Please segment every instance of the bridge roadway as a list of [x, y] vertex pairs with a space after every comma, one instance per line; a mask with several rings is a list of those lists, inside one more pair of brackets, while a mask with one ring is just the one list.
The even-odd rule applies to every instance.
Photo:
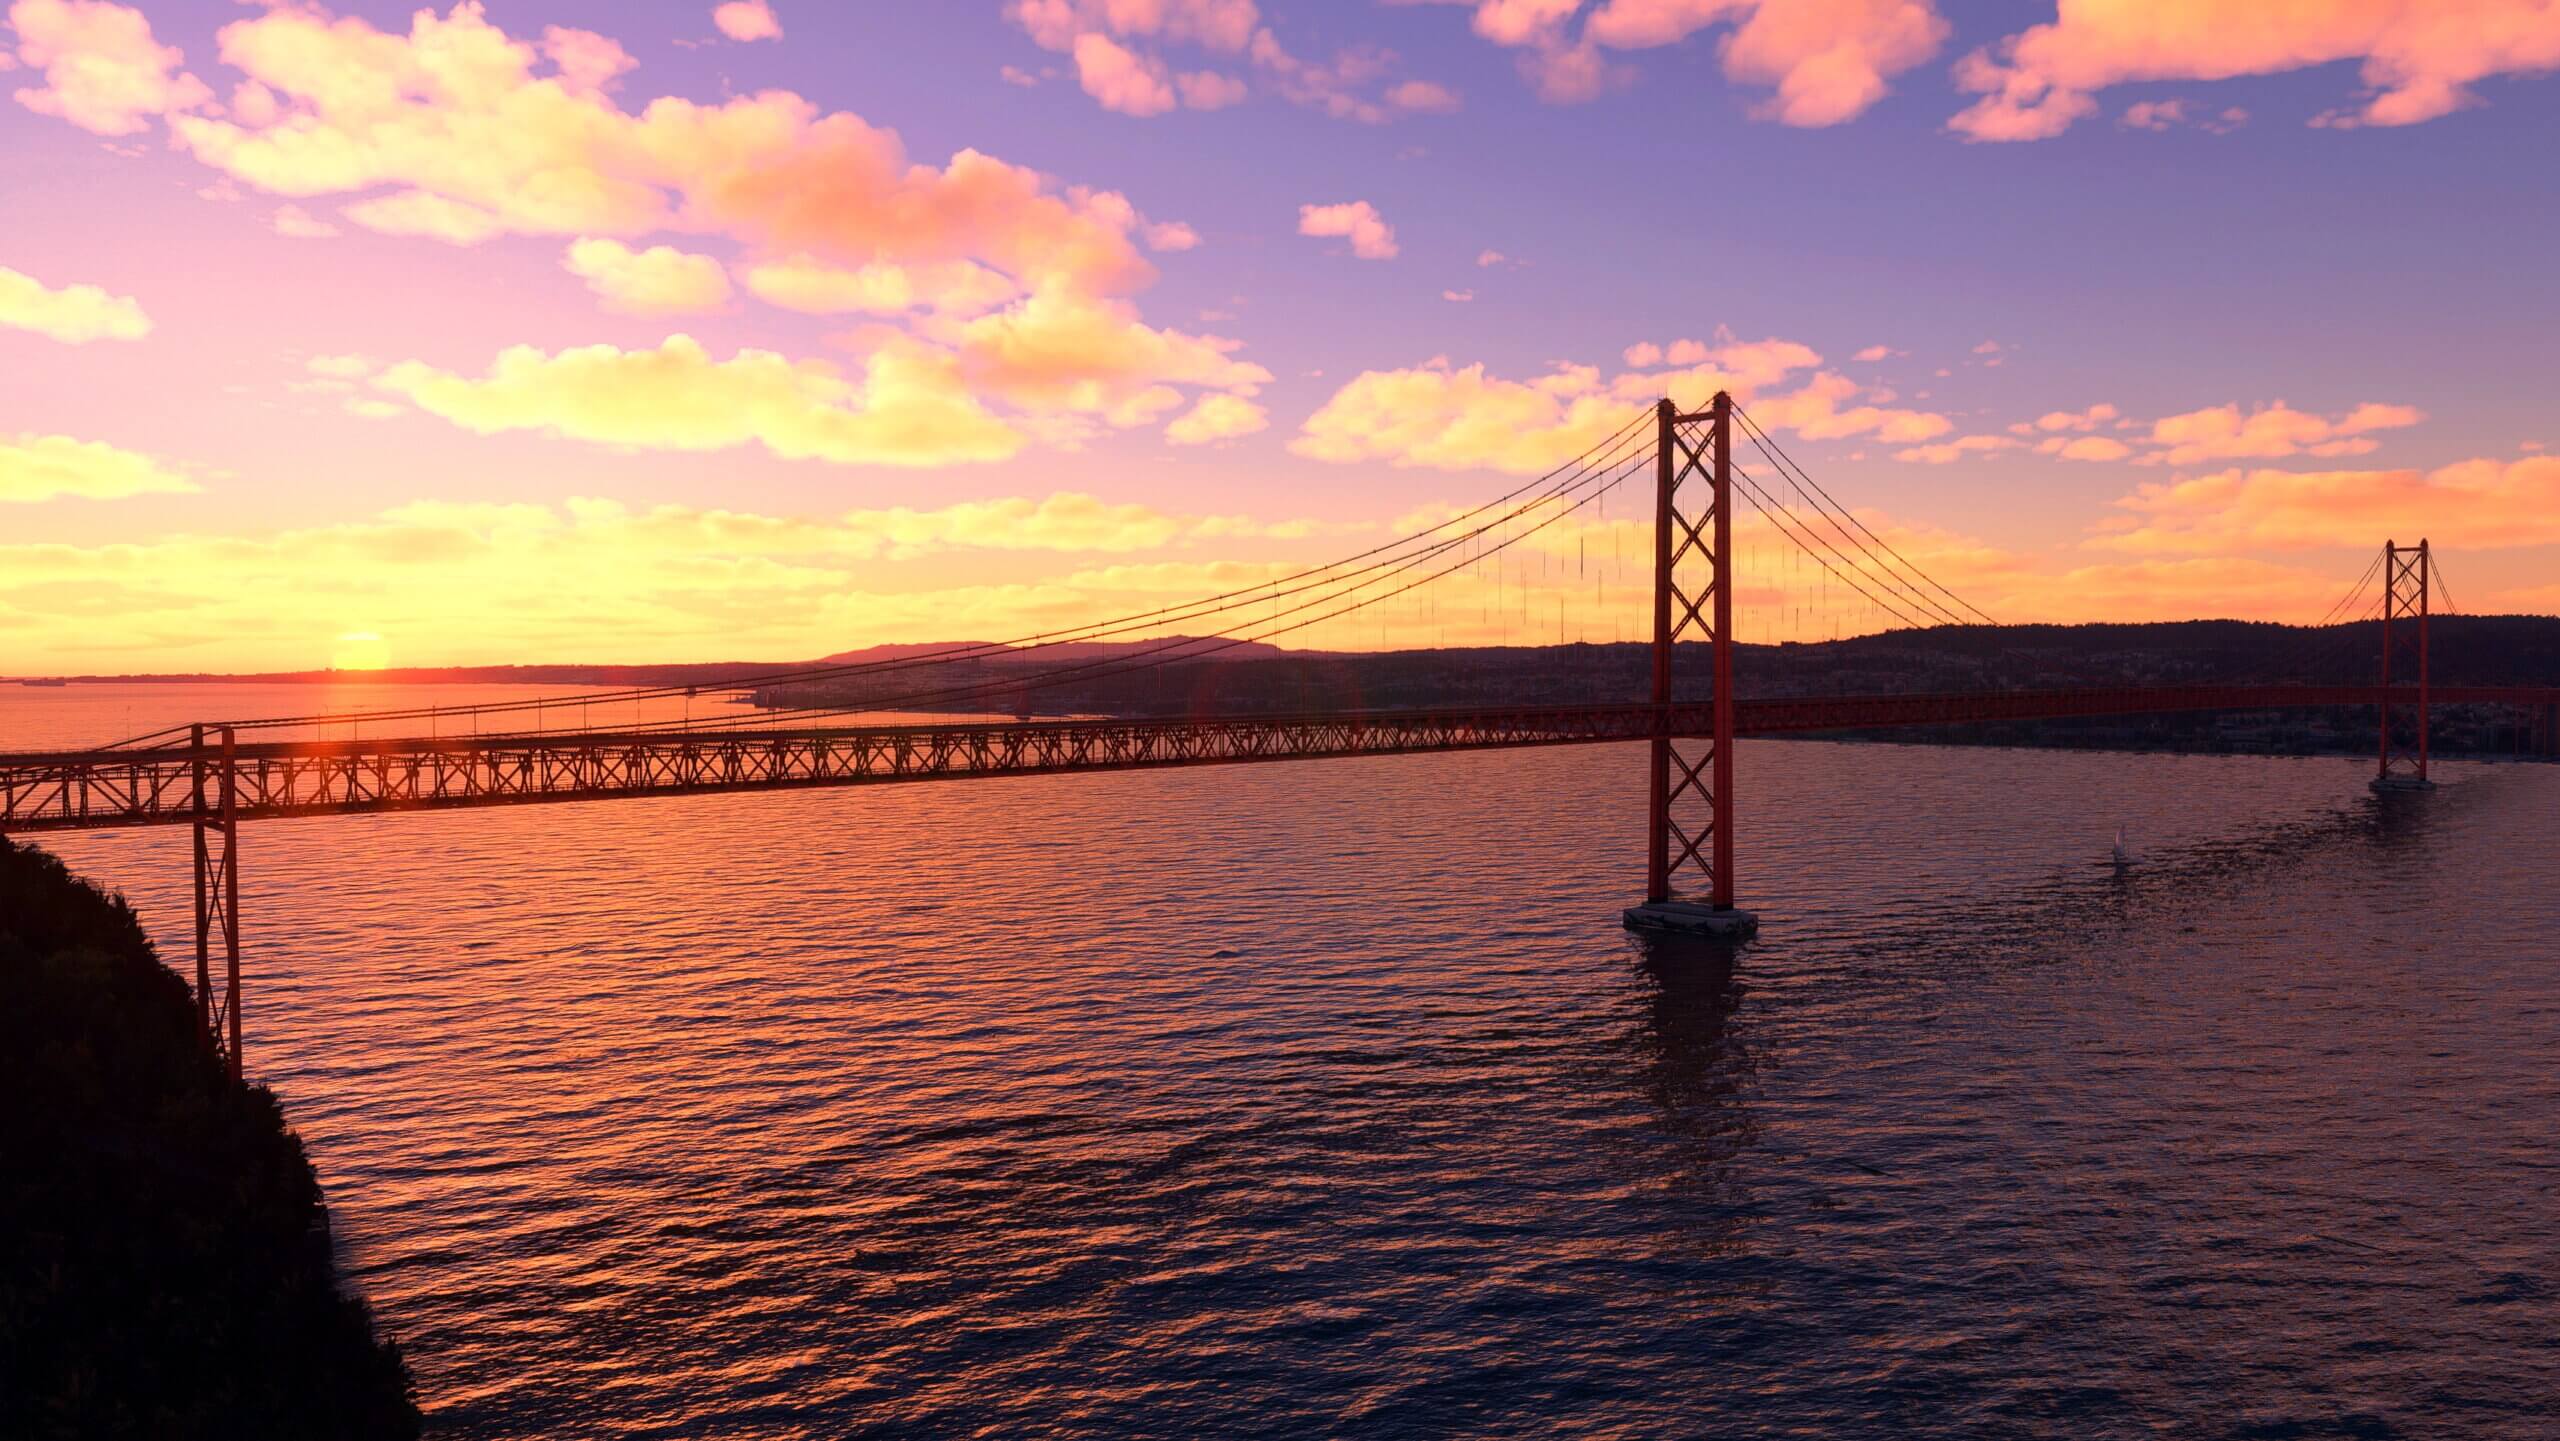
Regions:
[[[757, 728], [265, 741], [241, 745], [0, 754], [0, 834], [190, 823], [199, 817], [198, 776], [206, 813], [218, 813], [227, 769], [239, 820], [1041, 774], [1632, 741], [1652, 735], [1653, 708], [1645, 704], [1620, 704], [810, 728]], [[1760, 736], [1917, 725], [2216, 710], [2373, 706], [2379, 690], [2366, 686], [2213, 686], [1739, 699], [1737, 734]], [[2499, 703], [2535, 707], [2550, 748], [2560, 688], [2434, 686], [2434, 703]], [[1674, 735], [1708, 734], [1712, 706], [1701, 701], [1671, 707]]]

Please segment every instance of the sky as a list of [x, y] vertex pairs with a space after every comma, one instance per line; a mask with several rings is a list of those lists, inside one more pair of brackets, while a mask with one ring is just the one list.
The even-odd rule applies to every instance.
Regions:
[[[337, 4], [12, 0], [0, 58], [0, 673], [40, 674], [585, 661], [795, 660], [885, 641], [1006, 639], [1246, 586], [1440, 522], [1580, 453], [1664, 393], [1689, 406], [1727, 388], [1836, 496], [1929, 573], [1999, 620], [2320, 619], [2387, 540], [2430, 539], [2457, 608], [2560, 613], [2560, 444], [2551, 338], [2560, 331], [2560, 4], [2552, 0], [2062, 0], [935, 0]], [[1647, 500], [1633, 484], [1432, 592], [1283, 642], [1343, 648], [1643, 634]], [[1890, 625], [1742, 518], [1742, 639], [1809, 639]]]

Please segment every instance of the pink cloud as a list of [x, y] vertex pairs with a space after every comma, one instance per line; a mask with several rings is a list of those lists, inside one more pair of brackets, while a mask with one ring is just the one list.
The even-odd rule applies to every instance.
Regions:
[[284, 204], [275, 211], [270, 220], [271, 228], [279, 235], [294, 239], [326, 239], [338, 237], [342, 233], [337, 225], [313, 216], [300, 205]]
[[2304, 472], [2234, 469], [2163, 484], [2146, 484], [2116, 503], [2131, 514], [2134, 526], [2090, 541], [2099, 548], [2142, 552], [2283, 550], [2376, 545], [2387, 536], [2426, 536], [2438, 545], [2488, 549], [2560, 543], [2560, 456], [2511, 459], [2477, 458], [2423, 472], [2414, 469]]
[[1244, 78], [1225, 69], [1175, 70], [1172, 53], [1190, 50], [1222, 63], [1247, 65], [1282, 97], [1340, 118], [1379, 123], [1402, 115], [1452, 111], [1460, 103], [1455, 91], [1435, 81], [1395, 78], [1396, 56], [1373, 46], [1348, 46], [1322, 62], [1294, 54], [1265, 22], [1256, 0], [1007, 0], [1003, 14], [1041, 48], [1074, 58], [1084, 90], [1107, 109], [1138, 116], [1161, 115], [1177, 108], [1213, 110], [1241, 103], [1250, 91]]
[[1959, 437], [1953, 440], [1904, 449], [1894, 453], [1894, 458], [1901, 461], [1935, 465], [1951, 464], [1969, 455], [1986, 455], [2017, 447], [2021, 443], [2004, 435], [1976, 434]]
[[[393, 366], [422, 392], [398, 397], [471, 428], [536, 429], [636, 445], [655, 432], [605, 405], [601, 379], [621, 376], [641, 395], [670, 373], [764, 410], [767, 449], [918, 464], [1010, 453], [1031, 438], [1071, 446], [1098, 427], [1146, 424], [1210, 391], [1246, 394], [1269, 374], [1231, 355], [1239, 342], [1149, 326], [1125, 297], [1155, 278], [1139, 246], [1172, 251], [1198, 242], [1189, 226], [1151, 220], [1117, 192], [1066, 185], [972, 149], [940, 165], [911, 161], [894, 132], [775, 89], [710, 105], [664, 96], [628, 110], [612, 93], [631, 61], [609, 38], [555, 27], [536, 42], [507, 35], [471, 0], [412, 14], [405, 34], [302, 6], [274, 6], [221, 27], [220, 58], [238, 73], [234, 107], [213, 111], [168, 77], [181, 57], [153, 43], [140, 13], [94, 0], [18, 0], [22, 53], [32, 33], [65, 81], [57, 111], [79, 124], [142, 124], [154, 105], [176, 146], [242, 188], [286, 198], [275, 224], [296, 236], [330, 232], [300, 207], [318, 196], [344, 197], [344, 217], [381, 233], [472, 245], [511, 235], [576, 237], [570, 267], [614, 308], [657, 315], [718, 307], [727, 297], [727, 258], [694, 251], [723, 243], [742, 250], [750, 291], [793, 309], [885, 317], [846, 340], [865, 357], [862, 381], [778, 383], [774, 356], [718, 361], [674, 343], [658, 352], [511, 354], [503, 373], [474, 382]], [[692, 236], [686, 249], [625, 243], [664, 230]], [[788, 407], [772, 395], [821, 393], [829, 404]], [[95, 75], [152, 76], [100, 90]], [[681, 410], [674, 391], [647, 406]]]
[[1393, 259], [1400, 253], [1394, 230], [1368, 201], [1325, 205], [1308, 204], [1300, 207], [1298, 233], [1305, 236], [1345, 238], [1349, 240], [1353, 254], [1363, 259], [1378, 260]]
[[1164, 63], [1137, 54], [1099, 31], [1078, 34], [1071, 50], [1082, 89], [1105, 109], [1139, 118], [1174, 110], [1180, 102]]
[[[2327, 116], [2332, 124], [2401, 125], [2432, 119], [2474, 102], [2473, 83], [2492, 76], [2560, 69], [2560, 12], [2543, 0], [2302, 0], [2280, 6], [2251, 7], [2243, 17], [2218, 0], [2154, 0], [2132, 5], [2065, 4], [2053, 21], [2031, 27], [1969, 55], [1956, 69], [1959, 87], [1983, 97], [1950, 121], [1951, 130], [1976, 141], [2047, 139], [2097, 110], [2096, 91], [2137, 81], [2210, 80], [2279, 73], [2349, 60], [2362, 61], [2361, 78], [2374, 94], [2359, 110]], [[2225, 111], [2226, 125], [2247, 118]]]
[[1777, 338], [1743, 342], [1719, 331], [1712, 343], [1689, 342], [1700, 354], [1695, 364], [1667, 370], [1649, 368], [1665, 357], [1662, 347], [1649, 343], [1628, 348], [1629, 370], [1607, 377], [1595, 366], [1566, 365], [1532, 379], [1516, 380], [1494, 374], [1482, 363], [1456, 367], [1444, 358], [1402, 369], [1365, 371], [1340, 387], [1305, 423], [1290, 449], [1312, 459], [1340, 463], [1379, 459], [1398, 466], [1535, 473], [1578, 455], [1666, 394], [1685, 407], [1703, 405], [1718, 388], [1732, 391], [1763, 425], [1818, 441], [1863, 436], [1906, 447], [1931, 441], [1954, 428], [1947, 416], [1861, 403], [1861, 388], [1843, 376], [1817, 369], [1821, 357], [1807, 345]]
[[2129, 106], [2119, 117], [2118, 124], [2124, 128], [2159, 132], [2186, 126], [2193, 126], [2215, 134], [2227, 134], [2245, 124], [2249, 118], [2249, 112], [2239, 107], [2229, 107], [2212, 114], [2191, 114], [2183, 97], [2162, 101], [2143, 101]]
[[[621, 75], [637, 67], [637, 61], [617, 42], [595, 32], [552, 26], [545, 31], [541, 52], [553, 62], [564, 86], [574, 91], [595, 92], [611, 89]], [[242, 113], [244, 123], [259, 125], [272, 123], [274, 116], [271, 110], [263, 119], [254, 113]], [[263, 109], [273, 105], [272, 93], [258, 86]], [[235, 112], [242, 108], [235, 102]]]
[[2154, 422], [2147, 438], [2157, 449], [2143, 457], [2141, 463], [2183, 465], [2222, 459], [2280, 458], [2305, 453], [2328, 456], [2366, 453], [2378, 447], [2369, 432], [2413, 426], [2426, 419], [2415, 407], [2367, 402], [2338, 418], [2297, 411], [2280, 401], [2245, 412], [2235, 403], [2166, 417]]
[[1586, 12], [1578, 0], [1442, 0], [1471, 6], [1474, 33], [1496, 44], [1521, 50], [1521, 69], [1539, 97], [1552, 103], [1586, 102], [1632, 77], [1606, 54], [1674, 46], [1713, 26], [1730, 25], [1719, 51], [1723, 72], [1735, 82], [1766, 87], [1773, 93], [1753, 109], [1754, 116], [1804, 128], [1834, 125], [1857, 117], [1888, 93], [1892, 79], [1935, 56], [1951, 30], [1932, 0], [1606, 0]]
[[782, 38], [783, 32], [768, 0], [727, 0], [714, 8], [712, 15], [715, 26], [730, 40], [743, 43]]
[[2133, 452], [2128, 445], [2111, 437], [2094, 435], [2070, 436], [2053, 435], [2041, 440], [2035, 447], [2038, 453], [2073, 461], [2092, 462], [2110, 462], [2124, 459]]

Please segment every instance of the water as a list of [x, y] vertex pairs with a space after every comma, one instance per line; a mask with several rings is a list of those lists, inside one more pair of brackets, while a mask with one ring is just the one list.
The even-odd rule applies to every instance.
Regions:
[[[2546, 1436], [2560, 1380], [2560, 842], [2560, 767], [2450, 766], [2437, 794], [2376, 802], [2357, 763], [1763, 742], [1741, 748], [1742, 885], [1765, 930], [1737, 962], [1643, 947], [1616, 925], [1634, 880], [1641, 751], [1607, 746], [259, 824], [244, 832], [248, 1056], [312, 1144], [349, 1272], [406, 1348], [441, 1436], [1248, 1435]], [[187, 954], [183, 831], [63, 836], [47, 843], [141, 905], [167, 953]], [[2119, 824], [2137, 864], [2105, 863]]]
[[[370, 681], [351, 676], [312, 684], [251, 684], [224, 682], [119, 683], [33, 687], [0, 683], [0, 752], [76, 749], [134, 742], [165, 744], [185, 738], [164, 728], [260, 717], [308, 718], [306, 724], [241, 731], [241, 742], [324, 740], [449, 735], [479, 730], [580, 730], [690, 722], [730, 728], [756, 726], [772, 714], [717, 692], [629, 697], [629, 688], [510, 683], [429, 684]], [[546, 700], [562, 702], [480, 718], [435, 713], [475, 705], [517, 705]], [[870, 718], [880, 724], [912, 720], [999, 719], [1004, 717], [880, 712]], [[426, 714], [363, 720], [367, 713], [414, 711]]]

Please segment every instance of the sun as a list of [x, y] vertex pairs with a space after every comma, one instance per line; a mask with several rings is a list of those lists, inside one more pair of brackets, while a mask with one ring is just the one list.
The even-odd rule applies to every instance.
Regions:
[[382, 636], [370, 631], [347, 632], [336, 637], [330, 659], [330, 669], [338, 671], [380, 671], [388, 666], [388, 647]]

